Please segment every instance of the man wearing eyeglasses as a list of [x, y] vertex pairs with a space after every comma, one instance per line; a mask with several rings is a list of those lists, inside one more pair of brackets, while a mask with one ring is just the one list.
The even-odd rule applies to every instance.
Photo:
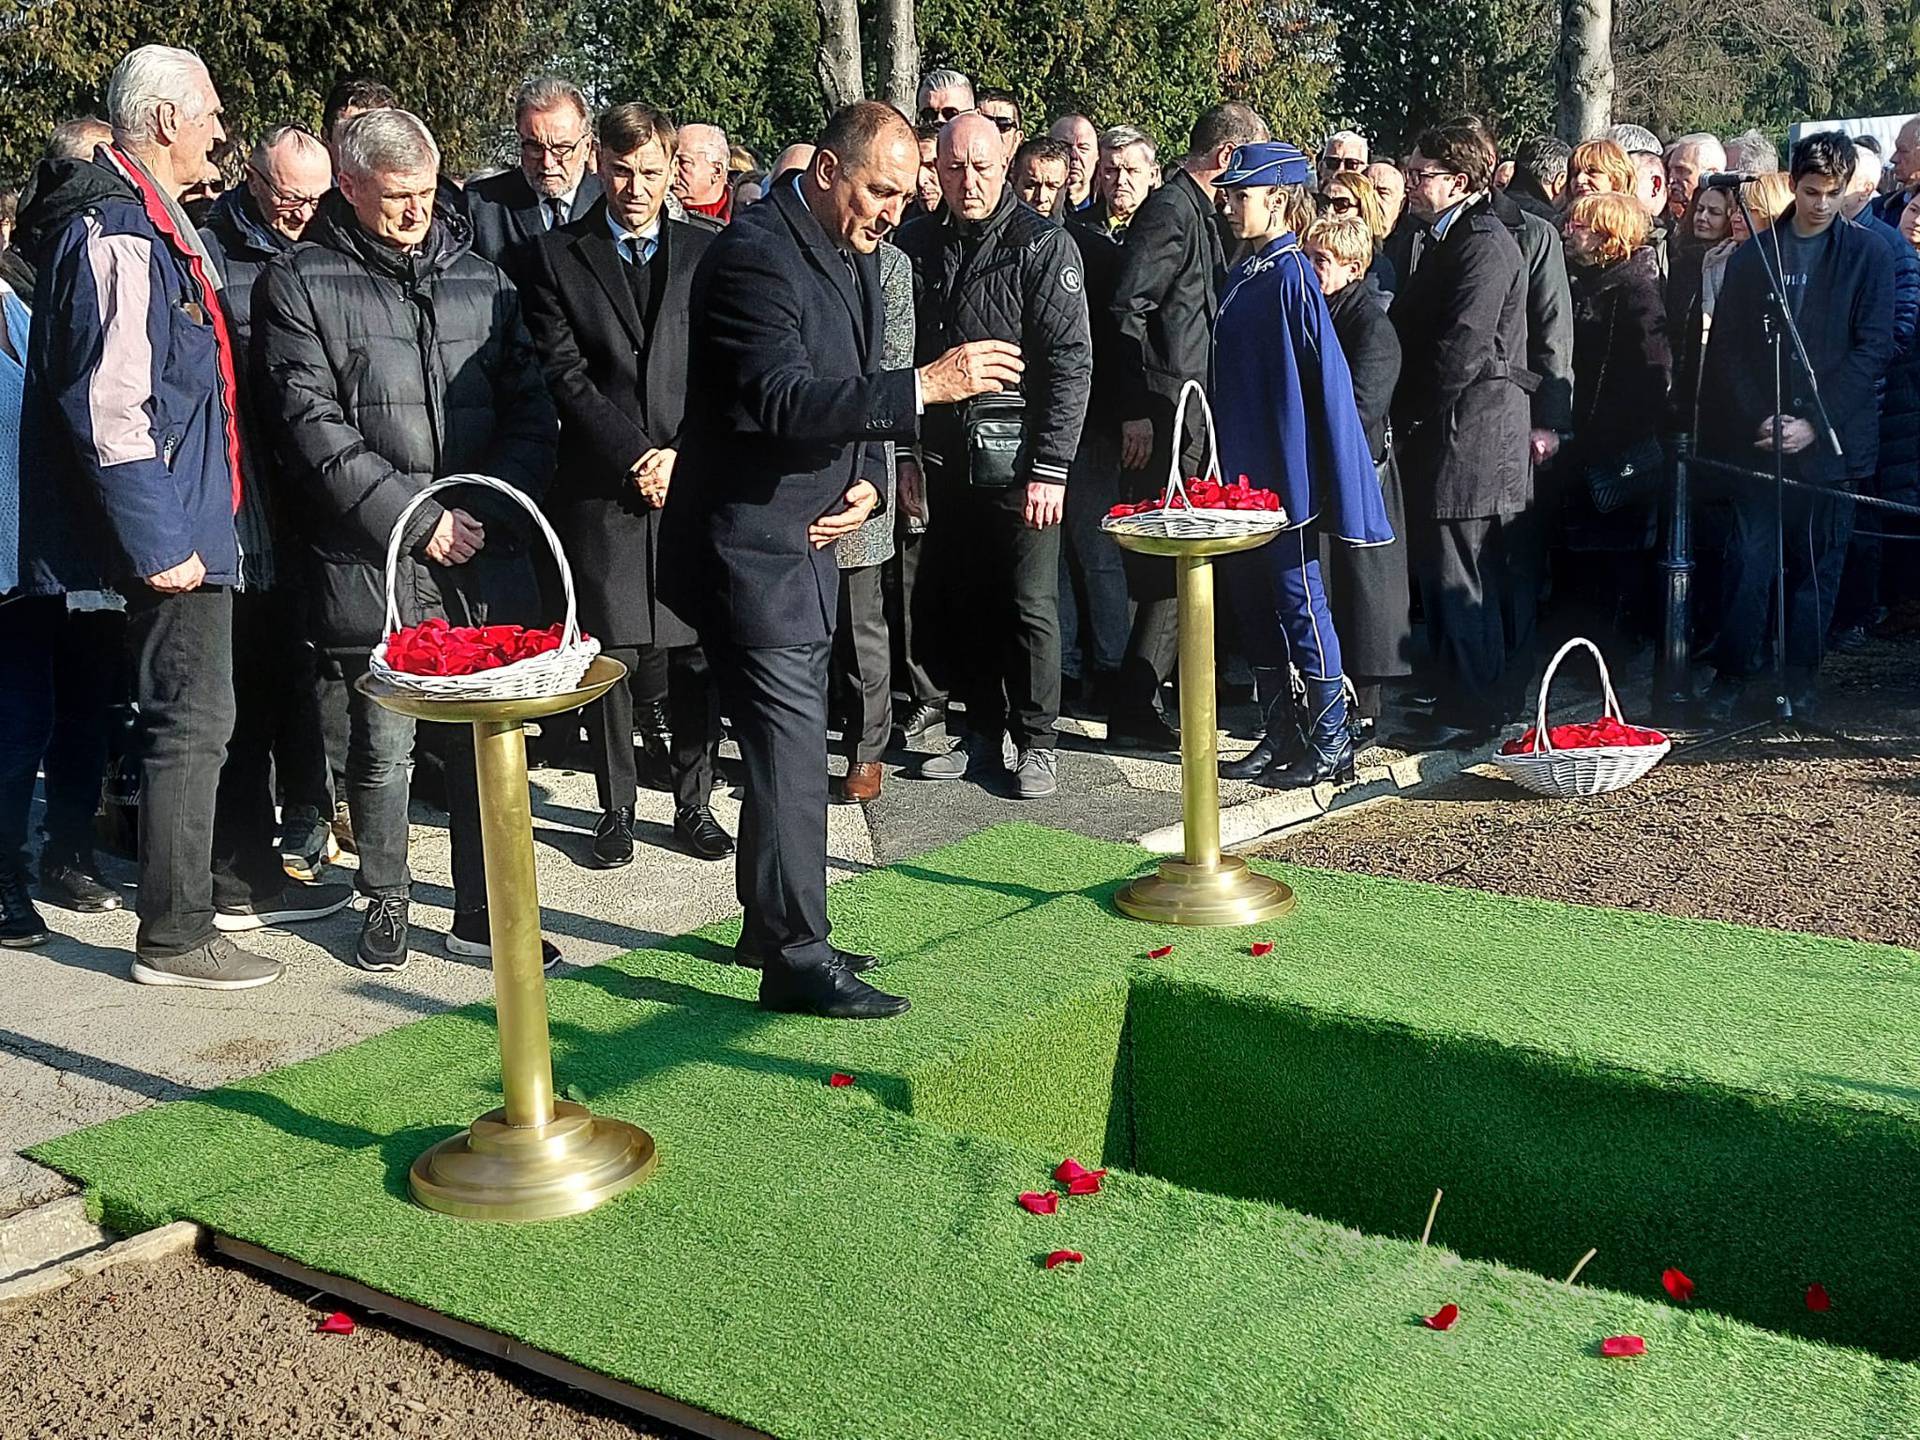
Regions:
[[473, 227], [473, 250], [502, 269], [517, 285], [526, 272], [528, 247], [539, 236], [584, 215], [602, 195], [602, 186], [590, 167], [593, 156], [588, 103], [579, 88], [561, 78], [543, 77], [528, 81], [516, 95], [516, 127], [520, 142], [518, 168], [474, 182], [463, 191], [466, 212]]
[[1436, 704], [1415, 740], [1421, 745], [1472, 745], [1491, 736], [1504, 716], [1507, 657], [1506, 621], [1516, 523], [1532, 503], [1529, 395], [1538, 379], [1528, 368], [1527, 270], [1519, 245], [1488, 204], [1493, 156], [1478, 127], [1456, 123], [1428, 128], [1420, 137], [1405, 170], [1409, 210], [1424, 227], [1414, 238], [1409, 267], [1391, 312], [1405, 359], [1391, 411], [1404, 478], [1409, 559], [1425, 612]]
[[963, 72], [941, 67], [929, 72], [923, 77], [918, 93], [917, 118], [922, 124], [943, 124], [976, 108], [974, 84]]
[[1332, 176], [1344, 171], [1363, 172], [1367, 167], [1370, 157], [1369, 144], [1365, 137], [1353, 130], [1340, 130], [1329, 136], [1323, 145], [1317, 167], [1319, 184], [1323, 187]]
[[318, 652], [306, 641], [296, 585], [273, 564], [277, 526], [269, 507], [274, 485], [272, 449], [263, 441], [254, 376], [244, 361], [251, 344], [253, 285], [267, 263], [305, 238], [333, 182], [330, 153], [317, 137], [296, 124], [268, 130], [248, 157], [246, 185], [222, 195], [202, 231], [219, 253], [225, 284], [223, 302], [241, 364], [236, 367], [244, 473], [258, 482], [244, 487], [236, 523], [241, 540], [244, 587], [234, 592], [234, 672], [251, 680], [236, 688], [236, 718], [216, 805], [216, 853], [239, 857], [273, 853], [274, 815], [270, 776], [277, 775], [285, 809], [279, 842], [282, 865], [294, 879], [316, 880], [326, 859], [339, 857], [326, 823], [333, 815], [327, 752], [322, 736]]

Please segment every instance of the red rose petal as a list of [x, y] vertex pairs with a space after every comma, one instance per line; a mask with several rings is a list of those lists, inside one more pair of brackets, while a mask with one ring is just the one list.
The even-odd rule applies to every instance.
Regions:
[[1149, 951], [1147, 957], [1156, 959], [1163, 958], [1171, 954], [1173, 950], [1173, 946], [1168, 944]]
[[1107, 1172], [1103, 1169], [1077, 1175], [1067, 1181], [1068, 1188], [1067, 1193], [1071, 1196], [1082, 1196], [1100, 1193], [1102, 1179]]
[[1271, 953], [1274, 948], [1274, 942], [1258, 941], [1250, 944], [1250, 954], [1255, 957], [1263, 957]]
[[1449, 1303], [1444, 1305], [1434, 1314], [1423, 1318], [1422, 1324], [1428, 1328], [1438, 1331], [1448, 1331], [1457, 1320], [1460, 1312], [1457, 1304]]
[[1024, 1192], [1018, 1196], [1017, 1203], [1030, 1213], [1043, 1216], [1054, 1214], [1058, 1208], [1060, 1197], [1058, 1192], [1049, 1190], [1042, 1192]]
[[318, 1323], [316, 1333], [351, 1335], [355, 1329], [355, 1322], [345, 1312], [334, 1312]]
[[1831, 1300], [1826, 1288], [1819, 1281], [1808, 1285], [1805, 1295], [1805, 1305], [1811, 1312], [1828, 1312], [1831, 1307]]
[[1045, 1268], [1051, 1270], [1063, 1264], [1080, 1264], [1085, 1260], [1081, 1252], [1062, 1249], [1050, 1252], [1045, 1259]]
[[1679, 1303], [1686, 1303], [1692, 1298], [1695, 1287], [1694, 1282], [1683, 1272], [1676, 1268], [1669, 1268], [1664, 1270], [1661, 1277], [1663, 1285], [1671, 1297]]
[[1602, 1356], [1610, 1358], [1632, 1357], [1644, 1355], [1646, 1347], [1644, 1339], [1636, 1335], [1619, 1335], [1606, 1338], [1601, 1342], [1600, 1351]]
[[1074, 1157], [1067, 1157], [1054, 1169], [1053, 1178], [1058, 1181], [1068, 1182], [1090, 1173]]
[[842, 1072], [834, 1072], [828, 1077], [827, 1084], [834, 1088], [843, 1088], [851, 1086], [855, 1083], [854, 1076]]

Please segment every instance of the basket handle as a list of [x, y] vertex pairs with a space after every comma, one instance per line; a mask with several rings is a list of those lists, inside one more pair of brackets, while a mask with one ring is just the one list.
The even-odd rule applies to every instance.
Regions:
[[542, 512], [527, 495], [502, 480], [479, 474], [456, 474], [430, 482], [407, 502], [396, 520], [388, 544], [385, 567], [386, 610], [385, 633], [390, 636], [400, 629], [397, 595], [397, 568], [400, 550], [408, 523], [416, 511], [433, 495], [450, 488], [466, 485], [477, 485], [494, 490], [511, 498], [529, 514], [551, 547], [564, 590], [565, 612], [561, 641], [562, 648], [577, 644], [579, 637], [574, 583], [570, 566], [560, 541]]
[[1170, 501], [1176, 493], [1190, 509], [1191, 502], [1185, 491], [1181, 470], [1181, 439], [1184, 433], [1184, 415], [1190, 395], [1198, 398], [1207, 436], [1208, 458], [1205, 471], [1217, 482], [1221, 481], [1219, 452], [1213, 414], [1203, 388], [1197, 381], [1189, 379], [1183, 384], [1176, 410], [1170, 445], [1170, 476], [1166, 498]]
[[1545, 670], [1540, 689], [1535, 731], [1535, 753], [1553, 753], [1547, 721], [1550, 688], [1558, 668], [1569, 653], [1578, 647], [1583, 647], [1591, 653], [1596, 663], [1603, 688], [1604, 700], [1604, 713], [1620, 723], [1625, 723], [1610, 676], [1608, 667], [1598, 646], [1588, 638], [1574, 637], [1561, 646]]

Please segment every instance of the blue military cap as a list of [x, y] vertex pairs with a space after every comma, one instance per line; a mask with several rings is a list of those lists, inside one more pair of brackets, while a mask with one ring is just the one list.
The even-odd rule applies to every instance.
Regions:
[[1243, 144], [1233, 151], [1227, 169], [1214, 181], [1215, 187], [1296, 186], [1309, 183], [1313, 174], [1312, 166], [1303, 152], [1283, 140]]

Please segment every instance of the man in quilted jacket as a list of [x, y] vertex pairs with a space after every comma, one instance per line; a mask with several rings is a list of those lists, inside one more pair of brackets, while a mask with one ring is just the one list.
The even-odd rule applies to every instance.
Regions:
[[1068, 473], [1080, 439], [1091, 385], [1091, 341], [1083, 274], [1077, 248], [1063, 229], [1019, 203], [1007, 183], [1007, 154], [996, 126], [982, 115], [963, 115], [948, 123], [939, 138], [938, 169], [946, 208], [902, 227], [899, 244], [913, 265], [918, 358], [923, 364], [964, 341], [1001, 340], [1019, 345], [1025, 366], [1017, 405], [970, 403], [929, 406], [922, 445], [934, 494], [929, 530], [939, 579], [953, 605], [949, 640], [967, 734], [950, 753], [932, 757], [919, 772], [925, 780], [989, 779], [1003, 770], [1002, 737], [1010, 732], [1017, 754], [1012, 786], [1020, 798], [1044, 798], [1058, 790], [1054, 729], [1061, 698], [1058, 592], [1060, 537]]

